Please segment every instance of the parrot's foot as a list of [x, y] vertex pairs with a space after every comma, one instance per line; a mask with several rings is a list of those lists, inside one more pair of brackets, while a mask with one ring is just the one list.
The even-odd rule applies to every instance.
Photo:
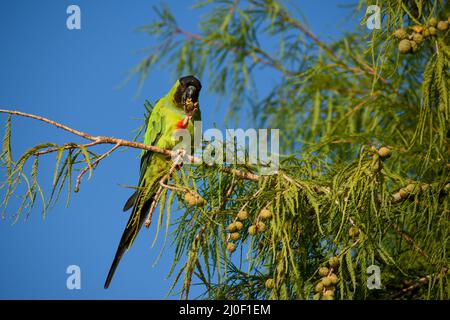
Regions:
[[181, 164], [183, 163], [185, 158], [187, 154], [186, 150], [182, 148], [176, 150], [177, 154], [177, 156], [174, 161], [176, 165]]
[[199, 108], [199, 103], [197, 102], [193, 104], [193, 108], [188, 112], [188, 115], [191, 119], [198, 110]]
[[180, 149], [175, 150], [175, 154], [172, 157], [173, 163], [172, 167], [170, 171], [171, 173], [181, 168], [183, 164], [183, 162], [188, 160], [187, 157], [187, 153], [185, 149], [180, 148]]

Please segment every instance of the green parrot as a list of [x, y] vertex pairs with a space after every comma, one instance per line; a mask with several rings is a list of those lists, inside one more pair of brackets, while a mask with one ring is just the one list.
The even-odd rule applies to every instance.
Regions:
[[[178, 142], [173, 136], [176, 131], [182, 129], [187, 129], [192, 138], [194, 130], [193, 121], [200, 120], [200, 110], [198, 110], [198, 99], [201, 88], [201, 84], [199, 80], [193, 76], [189, 75], [178, 80], [167, 94], [156, 103], [148, 119], [147, 127], [144, 139], [145, 144], [159, 147], [165, 149], [172, 150]], [[114, 259], [110, 268], [104, 287], [108, 288], [118, 265], [125, 251], [129, 249], [143, 224], [146, 219], [154, 197], [158, 189], [160, 179], [170, 170], [172, 163], [170, 157], [149, 151], [143, 151], [141, 156], [140, 173], [139, 181], [137, 191], [128, 199], [122, 211], [126, 211], [133, 207], [132, 212], [119, 243]]]

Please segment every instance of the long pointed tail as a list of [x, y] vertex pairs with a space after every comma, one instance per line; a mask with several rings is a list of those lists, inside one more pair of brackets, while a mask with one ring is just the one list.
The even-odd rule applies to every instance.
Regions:
[[137, 206], [135, 206], [120, 240], [114, 259], [112, 263], [107, 277], [104, 286], [106, 290], [109, 286], [113, 277], [117, 267], [125, 251], [129, 248], [144, 222], [154, 197], [149, 198], [151, 199], [146, 200], [144, 204], [141, 209], [137, 213]]

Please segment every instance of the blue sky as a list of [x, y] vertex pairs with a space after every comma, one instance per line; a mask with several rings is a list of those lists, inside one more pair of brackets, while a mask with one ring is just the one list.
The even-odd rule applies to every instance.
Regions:
[[[154, 39], [136, 32], [136, 28], [151, 22], [156, 17], [151, 7], [159, 2], [146, 0], [122, 1], [115, 0], [35, 1], [18, 0], [0, 3], [0, 108], [19, 110], [44, 116], [92, 134], [132, 138], [132, 130], [141, 124], [133, 118], [142, 116], [144, 99], [154, 101], [167, 92], [176, 78], [172, 73], [160, 68], [153, 71], [145, 83], [140, 94], [136, 97], [137, 83], [136, 78], [122, 86], [129, 70], [144, 57], [138, 51], [154, 43]], [[69, 207], [65, 208], [63, 201], [53, 208], [44, 220], [38, 207], [32, 212], [28, 220], [21, 219], [13, 226], [10, 219], [0, 220], [0, 299], [164, 299], [172, 282], [166, 279], [174, 251], [168, 247], [157, 265], [151, 267], [159, 253], [161, 241], [151, 249], [155, 228], [154, 224], [149, 230], [143, 229], [130, 251], [124, 257], [109, 290], [102, 289], [104, 281], [128, 216], [121, 209], [130, 192], [119, 185], [134, 185], [138, 178], [138, 150], [115, 153], [100, 165], [90, 180], [84, 180], [79, 193], [73, 195]], [[304, 1], [295, 2], [308, 20], [313, 31], [326, 41], [349, 26], [335, 27], [348, 15], [348, 11], [338, 8], [337, 4], [353, 2], [348, 0]], [[12, 143], [15, 157], [32, 145], [49, 141], [60, 143], [78, 139], [50, 126], [27, 119], [14, 118]], [[211, 127], [214, 121], [224, 129], [224, 113], [215, 109], [217, 97], [208, 92], [208, 79], [201, 79], [203, 84], [201, 106], [213, 106], [202, 110], [204, 126]], [[190, 11], [191, 1], [166, 1], [183, 28], [196, 32], [199, 13]], [[81, 7], [81, 30], [70, 31], [66, 27], [66, 9], [72, 3]], [[67, 290], [66, 285], [66, 268], [73, 264], [81, 267], [81, 290]], [[53, 176], [54, 155], [42, 162], [40, 182], [49, 181]], [[201, 292], [201, 288], [192, 288], [192, 298]], [[267, 78], [261, 89], [271, 84], [271, 79]], [[7, 116], [0, 115], [2, 126]], [[0, 197], [4, 198], [4, 191], [0, 189]]]

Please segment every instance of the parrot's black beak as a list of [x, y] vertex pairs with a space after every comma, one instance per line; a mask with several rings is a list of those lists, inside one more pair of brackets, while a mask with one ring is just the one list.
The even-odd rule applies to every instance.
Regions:
[[197, 93], [196, 95], [197, 90], [196, 87], [192, 86], [188, 86], [188, 88], [186, 90], [186, 96], [187, 100], [189, 99], [195, 103], [198, 97]]

